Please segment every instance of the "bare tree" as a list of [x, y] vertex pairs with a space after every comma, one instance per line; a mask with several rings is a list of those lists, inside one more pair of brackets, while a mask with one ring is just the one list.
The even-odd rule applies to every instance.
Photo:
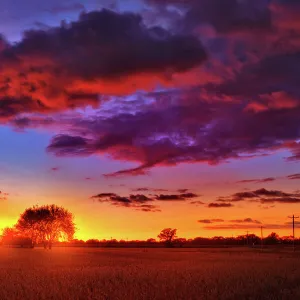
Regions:
[[60, 240], [72, 240], [75, 232], [75, 225], [73, 221], [73, 215], [68, 211], [62, 207], [54, 205], [46, 205], [42, 206], [36, 206], [27, 209], [21, 214], [19, 219], [16, 225], [16, 229], [22, 234], [27, 236], [31, 239], [33, 248], [37, 243], [41, 242], [44, 244], [44, 248], [48, 248], [51, 249], [53, 242]]
[[162, 230], [158, 236], [159, 240], [165, 243], [167, 247], [171, 247], [173, 242], [176, 237], [177, 229], [167, 228], [166, 228]]

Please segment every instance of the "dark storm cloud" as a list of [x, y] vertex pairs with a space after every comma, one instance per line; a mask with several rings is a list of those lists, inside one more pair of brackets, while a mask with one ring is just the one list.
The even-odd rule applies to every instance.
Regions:
[[8, 42], [5, 37], [1, 34], [0, 35], [0, 50], [1, 52], [10, 47], [9, 43]]
[[278, 190], [268, 190], [263, 188], [257, 190], [246, 192], [239, 192], [227, 197], [220, 197], [215, 201], [222, 203], [230, 203], [246, 201], [247, 202], [257, 202], [263, 204], [279, 203], [286, 204], [291, 204], [300, 203], [300, 193], [288, 193]]
[[[149, 74], [154, 75], [153, 83], [159, 77], [169, 78], [167, 83], [177, 82], [176, 89], [145, 93], [137, 98], [123, 110], [113, 109], [109, 116], [75, 117], [71, 124], [60, 129], [61, 134], [53, 137], [47, 151], [58, 156], [72, 156], [105, 155], [112, 159], [132, 163], [131, 169], [120, 170], [107, 176], [147, 175], [154, 166], [175, 166], [182, 163], [207, 163], [214, 165], [235, 159], [239, 160], [269, 155], [279, 150], [289, 150], [291, 155], [287, 160], [300, 160], [300, 101], [299, 78], [300, 28], [298, 19], [295, 15], [299, 8], [293, 1], [238, 0], [203, 0], [179, 1], [171, 0], [158, 2], [182, 6], [183, 28], [179, 29], [166, 24], [166, 28], [145, 26], [141, 16], [129, 13], [117, 13], [106, 10], [81, 14], [78, 21], [55, 28], [29, 31], [19, 43], [11, 45], [0, 38], [1, 57], [0, 76], [0, 119], [14, 118], [20, 112], [47, 112], [60, 109], [64, 110], [89, 104], [95, 106], [107, 100], [107, 96], [98, 96], [99, 93], [128, 94], [142, 88], [149, 79]], [[271, 182], [275, 177], [261, 179], [244, 181], [257, 183]], [[196, 35], [201, 36], [205, 30], [205, 50]], [[25, 119], [19, 119], [19, 125], [25, 127], [30, 123]], [[143, 105], [144, 96], [152, 101], [152, 105]], [[236, 195], [232, 201], [242, 201], [244, 195]], [[187, 70], [191, 71], [184, 77], [175, 77]], [[198, 82], [202, 77], [207, 78], [204, 84]], [[148, 90], [153, 90], [155, 85], [146, 85]], [[216, 30], [206, 29], [207, 23]], [[263, 39], [257, 29], [263, 29]], [[119, 102], [125, 102], [124, 98], [120, 97]]]
[[[209, 62], [213, 63], [214, 59], [221, 61], [222, 68], [218, 65], [219, 70], [215, 69], [215, 73], [227, 71], [227, 75], [221, 75], [223, 82], [219, 85], [214, 82], [207, 86], [213, 91], [219, 92], [224, 99], [229, 95], [238, 99], [249, 99], [249, 109], [264, 110], [279, 108], [289, 108], [298, 106], [300, 94], [298, 82], [300, 68], [299, 64], [300, 38], [300, 6], [298, 1], [263, 0], [194, 0], [186, 1], [174, 0], [164, 1], [148, 0], [149, 3], [165, 6], [167, 3], [184, 7], [187, 12], [183, 20], [186, 31], [206, 32], [206, 45], [212, 58]], [[207, 31], [206, 24], [215, 29], [215, 32]]]
[[[186, 162], [207, 162], [211, 164], [216, 164], [224, 162], [230, 159], [245, 159], [267, 154], [280, 149], [290, 149], [294, 152], [295, 146], [291, 146], [290, 141], [299, 138], [300, 126], [299, 118], [300, 108], [268, 110], [257, 113], [253, 111], [245, 110], [247, 103], [225, 102], [217, 100], [208, 102], [193, 94], [190, 98], [182, 95], [173, 95], [173, 100], [184, 104], [147, 110], [133, 114], [123, 113], [110, 117], [93, 117], [75, 122], [73, 133], [54, 137], [47, 150], [59, 156], [64, 155], [71, 155], [108, 154], [112, 159], [131, 161], [140, 164], [136, 167], [128, 170], [122, 170], [112, 175], [139, 175], [147, 173], [153, 166], [164, 165], [171, 166]], [[79, 142], [78, 137], [83, 131], [85, 134]], [[77, 141], [79, 145], [71, 146], [73, 140]], [[267, 178], [260, 181], [271, 181], [273, 178]], [[77, 131], [78, 135], [73, 135]]]
[[[191, 35], [173, 34], [162, 28], [147, 28], [144, 24], [141, 16], [131, 13], [118, 13], [106, 10], [81, 13], [78, 21], [67, 23], [62, 23], [61, 27], [26, 31], [21, 41], [10, 46], [1, 37], [0, 44], [0, 118], [9, 118], [21, 112], [48, 112], [54, 110], [65, 109], [87, 105], [95, 105], [99, 103], [97, 94], [114, 90], [118, 93], [121, 79], [139, 75], [148, 77], [154, 74], [151, 80], [155, 82], [157, 76], [165, 76], [166, 71], [180, 73], [199, 65], [206, 60], [207, 56], [199, 39]], [[131, 86], [128, 80], [128, 91], [134, 91], [143, 86]]]
[[162, 5], [173, 4], [186, 9], [187, 11], [182, 21], [185, 27], [190, 30], [197, 27], [197, 26], [207, 24], [212, 26], [217, 31], [223, 33], [242, 31], [254, 31], [266, 29], [269, 30], [272, 25], [272, 18], [270, 9], [268, 5], [270, 1], [264, 0], [246, 0], [242, 1], [236, 0], [190, 0], [186, 1], [180, 0], [166, 0], [162, 1], [158, 0], [145, 0], [151, 4]]
[[193, 28], [200, 24], [205, 23], [211, 25], [219, 32], [224, 33], [240, 31], [257, 31], [271, 28], [271, 13], [267, 4], [268, 1], [260, 0], [247, 0], [243, 1], [233, 0], [201, 0], [199, 1], [195, 1], [192, 7], [188, 12], [186, 16], [186, 24], [191, 28]]
[[[256, 63], [245, 65], [233, 80], [226, 81], [216, 88], [223, 94], [234, 96], [255, 97], [259, 95], [274, 93], [285, 91], [278, 100], [278, 105], [274, 99], [273, 104], [276, 109], [276, 103], [279, 108], [280, 104], [284, 108], [289, 102], [285, 103], [285, 99], [288, 100], [288, 98], [295, 97], [294, 106], [299, 105], [299, 96], [300, 96], [297, 77], [298, 79], [300, 71], [300, 49], [289, 53], [272, 54], [272, 53]], [[256, 103], [262, 106], [267, 104], [265, 104], [266, 97], [259, 97]]]
[[197, 195], [193, 193], [193, 198], [190, 194], [170, 195], [159, 195], [147, 196], [143, 194], [131, 194], [128, 196], [121, 196], [114, 193], [101, 193], [91, 197], [91, 199], [97, 199], [101, 203], [108, 203], [115, 206], [132, 208], [138, 210], [146, 212], [158, 212], [162, 210], [157, 206], [157, 202], [185, 201], [191, 203], [190, 199], [197, 197]]

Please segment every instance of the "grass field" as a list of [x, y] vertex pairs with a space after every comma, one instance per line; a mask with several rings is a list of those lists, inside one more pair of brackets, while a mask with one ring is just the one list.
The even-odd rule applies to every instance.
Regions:
[[55, 248], [51, 251], [45, 251], [41, 249], [18, 249], [0, 248], [0, 300], [42, 299], [143, 299], [248, 299], [300, 299], [300, 253], [261, 253], [257, 251], [236, 249], [144, 249]]

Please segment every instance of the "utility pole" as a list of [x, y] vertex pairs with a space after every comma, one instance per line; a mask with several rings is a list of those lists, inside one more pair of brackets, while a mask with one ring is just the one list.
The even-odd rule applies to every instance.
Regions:
[[248, 247], [248, 235], [249, 231], [246, 231], [247, 235], [246, 234], [247, 239], [246, 243]]
[[288, 217], [292, 219], [293, 233], [293, 250], [295, 253], [295, 219], [299, 218], [299, 216], [298, 216], [292, 215], [294, 216], [290, 216]]
[[261, 231], [261, 251], [263, 251], [263, 226], [260, 227]]

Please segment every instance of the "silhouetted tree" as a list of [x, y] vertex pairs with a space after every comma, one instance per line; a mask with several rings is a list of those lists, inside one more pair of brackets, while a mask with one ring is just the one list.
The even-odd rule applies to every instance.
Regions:
[[7, 245], [9, 246], [13, 244], [13, 241], [17, 235], [17, 232], [15, 228], [7, 227], [3, 229], [1, 238], [2, 242], [3, 245]]
[[1, 239], [2, 245], [9, 246], [14, 246], [27, 247], [31, 245], [31, 239], [25, 236], [22, 236], [15, 228], [5, 227], [2, 232]]
[[280, 240], [279, 235], [277, 233], [273, 232], [265, 238], [265, 243], [268, 244], [277, 244]]
[[176, 236], [177, 230], [178, 229], [166, 228], [162, 230], [158, 236], [158, 237], [160, 241], [165, 243], [167, 247], [171, 247], [172, 245], [173, 240], [178, 236]]
[[99, 241], [98, 239], [90, 239], [85, 242], [88, 246], [95, 247], [99, 247], [100, 242]]
[[[288, 244], [293, 244], [293, 236], [284, 236], [279, 239], [283, 242], [281, 243]], [[297, 240], [298, 239], [295, 239], [295, 243]]]
[[153, 238], [149, 238], [149, 240], [148, 238], [146, 242], [151, 244], [152, 243], [156, 243], [156, 240]]
[[43, 206], [36, 206], [27, 209], [21, 214], [19, 219], [16, 225], [16, 229], [22, 234], [29, 237], [32, 242], [32, 248], [39, 242], [43, 242], [45, 248], [51, 249], [53, 242], [57, 241], [61, 239], [70, 241], [72, 240], [75, 232], [75, 225], [73, 221], [73, 215], [68, 211], [62, 207], [59, 207], [55, 205], [45, 205]]
[[256, 236], [258, 235], [253, 234], [249, 234], [248, 237], [249, 245], [253, 246], [258, 245], [259, 245], [261, 240], [260, 237]]
[[183, 247], [184, 243], [185, 245], [187, 241], [186, 238], [177, 238], [173, 240], [174, 244], [178, 245], [179, 247]]

